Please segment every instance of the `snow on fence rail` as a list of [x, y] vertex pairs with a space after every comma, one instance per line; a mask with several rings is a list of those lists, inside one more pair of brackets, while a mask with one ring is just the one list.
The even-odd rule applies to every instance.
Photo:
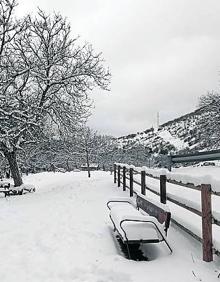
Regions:
[[144, 167], [136, 167], [132, 165], [123, 164], [119, 163], [116, 163], [116, 165], [120, 165], [122, 168], [124, 165], [127, 169], [132, 168], [137, 172], [140, 173], [141, 171], [145, 171], [146, 175], [153, 178], [158, 179], [160, 178], [160, 175], [166, 175], [167, 181], [167, 182], [175, 184], [189, 188], [197, 190], [200, 190], [201, 184], [205, 183], [209, 183], [211, 185], [212, 189], [212, 194], [216, 195], [220, 195], [220, 180], [216, 179], [209, 175], [198, 176], [194, 176], [186, 174], [174, 172], [170, 172], [169, 170], [165, 169], [154, 169], [143, 166]]
[[[220, 213], [212, 211], [211, 202], [211, 195], [220, 196], [219, 191], [215, 188], [219, 187], [216, 182], [214, 192], [212, 186], [213, 182], [210, 177], [195, 178], [176, 174], [177, 173], [171, 173], [164, 169], [150, 169], [146, 167], [136, 167], [131, 165], [116, 163], [114, 166], [114, 183], [118, 183], [118, 187], [123, 186], [123, 190], [129, 189], [131, 198], [135, 192], [134, 189], [134, 184], [135, 184], [141, 187], [141, 193], [146, 196], [146, 189], [160, 197], [160, 202], [166, 204], [167, 200], [193, 213], [202, 218], [202, 232], [194, 228], [186, 226], [175, 219], [171, 219], [174, 223], [202, 243], [203, 251], [203, 260], [208, 262], [213, 260], [213, 253], [220, 255], [220, 243], [213, 247], [213, 240], [212, 229], [213, 223], [216, 227], [220, 225]], [[201, 203], [196, 203], [190, 200], [185, 200], [178, 196], [171, 193], [167, 193], [167, 183], [171, 183], [185, 188], [189, 188], [201, 193]], [[159, 187], [152, 185], [146, 185], [146, 176], [155, 179], [159, 180]], [[140, 180], [138, 180], [133, 176], [140, 175]], [[207, 184], [206, 180], [210, 180], [210, 184]], [[195, 184], [191, 181], [196, 179]], [[127, 180], [129, 181], [129, 185], [127, 185]], [[174, 179], [176, 175], [178, 179]]]

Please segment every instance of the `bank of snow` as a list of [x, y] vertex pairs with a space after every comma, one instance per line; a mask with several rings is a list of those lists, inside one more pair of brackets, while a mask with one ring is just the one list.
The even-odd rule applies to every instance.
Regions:
[[107, 200], [112, 197], [125, 196], [128, 192], [123, 192], [113, 184], [112, 176], [104, 172], [93, 172], [91, 179], [87, 178], [86, 172], [74, 173], [45, 173], [27, 176], [24, 183], [32, 183], [37, 189], [35, 193], [5, 198], [0, 198], [0, 251], [1, 255], [0, 272], [0, 281], [60, 282], [64, 281], [89, 282], [133, 282], [140, 281], [159, 282], [163, 281], [172, 282], [208, 281], [210, 282], [219, 281], [219, 264], [217, 260], [213, 263], [203, 263], [201, 257], [201, 245], [174, 226], [169, 229], [168, 239], [174, 251], [172, 256], [163, 244], [149, 245], [145, 248], [152, 261], [146, 262], [136, 262], [125, 259], [117, 249], [111, 234], [112, 226], [108, 216], [106, 205]]
[[158, 136], [160, 136], [164, 141], [168, 142], [174, 146], [177, 150], [181, 150], [188, 147], [188, 144], [184, 142], [184, 141], [179, 138], [172, 136], [169, 131], [165, 130], [162, 130], [158, 132]]

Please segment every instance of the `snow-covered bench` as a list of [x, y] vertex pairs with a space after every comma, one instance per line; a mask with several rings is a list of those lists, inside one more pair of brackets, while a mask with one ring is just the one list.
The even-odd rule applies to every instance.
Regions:
[[5, 194], [5, 198], [6, 196], [15, 195], [20, 195], [31, 192], [35, 192], [36, 189], [35, 189], [34, 185], [28, 184], [22, 184], [21, 186], [15, 187], [8, 182], [0, 182], [0, 194], [1, 192]]
[[9, 193], [10, 189], [10, 183], [8, 182], [0, 181], [0, 193], [4, 193], [5, 194], [5, 198]]
[[163, 241], [165, 242], [171, 253], [173, 252], [167, 241], [165, 237], [166, 237], [170, 222], [171, 215], [166, 205], [147, 199], [137, 195], [136, 198], [136, 202], [132, 201], [131, 198], [120, 198], [112, 199], [107, 202], [107, 206], [110, 211], [110, 218], [112, 222], [114, 227], [114, 231], [118, 231], [117, 232], [122, 242], [126, 244], [129, 258], [131, 257], [130, 255], [129, 246], [130, 244], [151, 243], [159, 243]]

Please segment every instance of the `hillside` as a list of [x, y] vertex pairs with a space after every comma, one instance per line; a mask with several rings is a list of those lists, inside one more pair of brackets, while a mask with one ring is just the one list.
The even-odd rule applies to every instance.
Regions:
[[[152, 166], [167, 166], [167, 154], [172, 153], [181, 152], [198, 151], [218, 148], [215, 142], [214, 135], [215, 126], [211, 127], [207, 121], [212, 120], [214, 113], [202, 109], [197, 110], [163, 124], [158, 129], [150, 128], [138, 133], [116, 138], [105, 136], [104, 149], [97, 148], [94, 154], [91, 155], [90, 163], [98, 163], [100, 167], [107, 169], [111, 167], [114, 162], [131, 163], [137, 166], [141, 166], [145, 165]], [[71, 140], [64, 142], [61, 138], [60, 140], [51, 138], [50, 140], [43, 140], [37, 144], [32, 144], [25, 147], [25, 150], [20, 151], [18, 157], [21, 168], [23, 172], [28, 172], [47, 170], [51, 170], [53, 166], [70, 170], [79, 166], [86, 161], [81, 151], [76, 154], [75, 141]], [[7, 168], [5, 161], [0, 155], [0, 163], [2, 168]]]
[[208, 112], [203, 109], [197, 109], [197, 110], [165, 123], [161, 125], [158, 129], [150, 128], [142, 132], [139, 132], [135, 134], [132, 134], [118, 138], [119, 146], [122, 148], [130, 149], [142, 145], [152, 153], [157, 153], [166, 154], [170, 152], [189, 151], [195, 151], [207, 149], [212, 149], [216, 147], [212, 142], [214, 134], [207, 124], [207, 120], [212, 118], [213, 112]]

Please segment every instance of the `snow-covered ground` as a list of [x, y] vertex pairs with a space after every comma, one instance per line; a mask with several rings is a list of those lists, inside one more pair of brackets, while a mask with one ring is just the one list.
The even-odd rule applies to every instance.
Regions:
[[14, 196], [0, 199], [0, 281], [5, 282], [11, 281], [52, 282], [72, 281], [81, 282], [133, 282], [140, 281], [159, 282], [163, 281], [170, 282], [176, 282], [205, 281], [209, 282], [220, 281], [220, 260], [216, 257], [213, 263], [206, 263], [202, 261], [201, 245], [189, 236], [173, 225], [169, 228], [168, 238], [174, 252], [171, 256], [164, 244], [146, 245], [145, 250], [151, 260], [146, 262], [129, 261], [122, 256], [116, 246], [112, 236], [112, 226], [108, 214], [106, 203], [109, 198], [128, 195], [128, 192], [122, 192], [113, 182], [113, 176], [106, 172], [94, 172], [89, 180], [85, 172], [71, 172], [69, 173], [41, 173], [25, 177], [25, 183], [31, 183], [37, 188], [37, 192], [19, 196]]

